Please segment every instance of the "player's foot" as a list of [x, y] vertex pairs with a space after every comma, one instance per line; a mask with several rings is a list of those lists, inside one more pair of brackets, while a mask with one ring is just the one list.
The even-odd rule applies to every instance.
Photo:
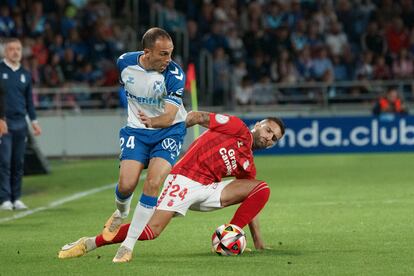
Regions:
[[103, 239], [106, 241], [112, 241], [119, 231], [123, 221], [123, 219], [119, 210], [116, 210], [112, 215], [107, 221], [104, 226], [104, 228], [102, 232]]
[[16, 200], [15, 202], [14, 200], [13, 206], [15, 210], [24, 210], [28, 209], [28, 206], [24, 204], [21, 200]]
[[70, 243], [63, 246], [58, 254], [58, 258], [62, 259], [78, 257], [85, 255], [86, 253], [96, 249], [95, 238], [96, 237], [83, 237], [81, 238], [75, 242]]
[[4, 201], [0, 206], [0, 210], [6, 210], [10, 211], [13, 210], [13, 205], [11, 201]]
[[120, 246], [120, 247], [117, 252], [114, 258], [113, 257], [113, 262], [116, 263], [123, 263], [128, 262], [132, 260], [132, 250], [131, 250], [125, 246]]

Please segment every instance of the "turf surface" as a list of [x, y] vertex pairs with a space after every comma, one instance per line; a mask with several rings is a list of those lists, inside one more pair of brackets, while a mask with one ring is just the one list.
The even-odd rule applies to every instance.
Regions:
[[[133, 261], [127, 264], [112, 264], [112, 259], [117, 249], [116, 245], [98, 249], [81, 258], [60, 261], [56, 255], [61, 246], [82, 236], [93, 235], [100, 231], [104, 222], [114, 209], [113, 190], [109, 189], [22, 218], [0, 223], [0, 275], [225, 275], [414, 275], [414, 214], [414, 154], [408, 154], [324, 155], [261, 157], [255, 158], [259, 173], [258, 178], [266, 180], [272, 189], [271, 199], [261, 214], [261, 229], [265, 241], [272, 249], [261, 252], [247, 252], [237, 257], [221, 257], [210, 253], [210, 238], [214, 229], [231, 218], [236, 207], [209, 213], [189, 212], [186, 217], [174, 220], [157, 240], [137, 243]], [[117, 177], [117, 161], [113, 160], [93, 160], [52, 162], [52, 175], [24, 178], [24, 201], [33, 209], [43, 206], [76, 193], [115, 182]], [[0, 220], [20, 212], [0, 211]], [[253, 246], [248, 232], [248, 246]]]

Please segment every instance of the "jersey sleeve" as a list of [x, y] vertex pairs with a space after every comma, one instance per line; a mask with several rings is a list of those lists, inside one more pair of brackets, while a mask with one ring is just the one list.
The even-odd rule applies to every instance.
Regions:
[[172, 61], [166, 70], [165, 75], [165, 82], [167, 95], [165, 99], [166, 102], [176, 105], [178, 108], [182, 103], [182, 99], [185, 83], [185, 75], [183, 71], [179, 65]]
[[0, 83], [0, 119], [3, 119], [5, 116], [5, 92], [1, 83], [1, 80]]
[[242, 136], [246, 135], [248, 131], [249, 131], [247, 127], [241, 119], [235, 116], [227, 115], [222, 114], [210, 113], [210, 120], [209, 129], [218, 132], [229, 135], [236, 136]]
[[121, 77], [122, 70], [127, 66], [126, 64], [126, 60], [124, 58], [126, 54], [124, 54], [120, 56], [117, 60], [117, 66], [119, 74], [119, 81], [121, 85], [125, 85], [124, 84]]
[[26, 102], [27, 110], [28, 115], [31, 121], [36, 120], [36, 114], [33, 101], [32, 86], [32, 81], [31, 76], [29, 72], [27, 72], [25, 73], [27, 80], [28, 78], [28, 84], [25, 93]]
[[119, 73], [119, 81], [121, 85], [124, 85], [121, 76], [122, 71], [127, 67], [131, 65], [136, 64], [136, 61], [138, 57], [138, 53], [136, 52], [129, 52], [122, 54], [117, 60], [117, 66]]

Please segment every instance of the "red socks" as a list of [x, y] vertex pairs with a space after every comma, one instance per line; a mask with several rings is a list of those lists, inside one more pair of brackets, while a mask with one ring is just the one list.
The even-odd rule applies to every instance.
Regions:
[[[112, 241], [109, 242], [104, 240], [101, 234], [97, 236], [96, 235], [95, 242], [97, 247], [100, 247], [104, 245], [110, 244], [119, 243], [123, 242], [127, 235], [127, 234], [130, 224], [123, 224], [120, 229], [119, 231]], [[147, 224], [138, 239], [139, 240], [151, 240], [155, 238], [152, 230]]]
[[267, 202], [270, 195], [270, 190], [268, 186], [265, 182], [261, 182], [251, 191], [247, 197], [241, 204], [234, 215], [234, 216], [230, 222], [232, 224], [234, 224], [242, 228], [252, 221], [252, 220], [261, 210]]

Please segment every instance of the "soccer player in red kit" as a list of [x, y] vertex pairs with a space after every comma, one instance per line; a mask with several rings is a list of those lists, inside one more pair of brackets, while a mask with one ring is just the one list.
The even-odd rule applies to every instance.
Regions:
[[[188, 127], [199, 124], [209, 129], [192, 143], [184, 156], [176, 164], [164, 182], [164, 187], [158, 201], [156, 211], [140, 236], [138, 240], [150, 240], [158, 237], [174, 216], [185, 216], [188, 209], [199, 211], [210, 211], [241, 203], [230, 222], [242, 228], [248, 224], [251, 232], [256, 250], [265, 248], [261, 235], [258, 220], [258, 215], [268, 200], [271, 191], [265, 181], [255, 180], [256, 174], [252, 150], [272, 147], [283, 136], [285, 131], [283, 122], [277, 118], [268, 118], [255, 124], [251, 131], [238, 117], [204, 112], [192, 112], [187, 115], [186, 123]], [[82, 238], [75, 242], [65, 245], [59, 253], [59, 258], [68, 258], [81, 256], [92, 250], [104, 245], [122, 242], [125, 238], [130, 224], [123, 224], [112, 241], [105, 241], [101, 235], [94, 237]], [[132, 258], [132, 252], [126, 248], [119, 250], [114, 260], [122, 260], [116, 262], [129, 262]], [[234, 177], [236, 179], [222, 180], [226, 177]]]

